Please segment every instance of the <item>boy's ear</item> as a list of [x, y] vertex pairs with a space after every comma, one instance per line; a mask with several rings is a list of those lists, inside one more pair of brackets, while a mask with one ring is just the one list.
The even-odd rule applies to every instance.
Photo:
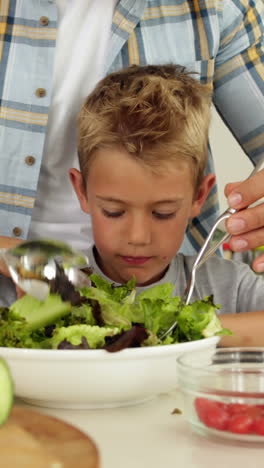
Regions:
[[69, 176], [73, 187], [79, 201], [81, 209], [86, 213], [89, 213], [89, 209], [86, 191], [85, 188], [82, 175], [80, 171], [72, 167], [69, 171]]
[[197, 193], [194, 198], [191, 211], [191, 218], [195, 217], [199, 215], [202, 207], [208, 195], [215, 183], [216, 179], [215, 175], [211, 173], [207, 175], [206, 175], [201, 183]]

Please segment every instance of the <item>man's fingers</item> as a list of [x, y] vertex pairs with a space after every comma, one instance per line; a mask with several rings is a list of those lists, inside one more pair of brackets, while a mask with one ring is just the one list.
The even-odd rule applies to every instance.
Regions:
[[11, 248], [16, 246], [22, 242], [22, 241], [17, 239], [1, 236], [0, 237], [0, 248]]
[[244, 208], [252, 204], [261, 199], [264, 195], [264, 170], [261, 171], [250, 177], [243, 182], [234, 184], [230, 184], [226, 187], [225, 192], [228, 196], [228, 203], [230, 207], [239, 210]]
[[[263, 228], [263, 232], [264, 234], [264, 203], [259, 204], [259, 205], [239, 211], [239, 212], [234, 214], [227, 220], [226, 225], [227, 229], [230, 234], [235, 235], [249, 233], [250, 231], [254, 231], [254, 235], [256, 235], [256, 230]], [[255, 244], [258, 245], [264, 245], [264, 238], [263, 233], [257, 236], [262, 239], [263, 244]]]
[[[6, 249], [7, 248], [11, 248], [16, 246], [21, 243], [21, 240], [19, 240], [7, 237], [1, 236], [0, 237], [0, 249], [2, 248]], [[0, 273], [4, 274], [6, 276], [10, 277], [10, 274], [6, 264], [1, 256], [0, 257]]]
[[[230, 183], [225, 188], [225, 193], [230, 207], [239, 210], [226, 221], [226, 229], [232, 236], [229, 243], [231, 250], [238, 252], [255, 249], [257, 247], [264, 246], [264, 204], [259, 201], [264, 197], [264, 169], [242, 182]], [[255, 259], [252, 266], [255, 271], [260, 272], [264, 271], [264, 254]], [[260, 202], [256, 206], [249, 206], [257, 202]]]
[[229, 242], [230, 248], [232, 251], [237, 252], [241, 252], [243, 251], [255, 249], [256, 247], [263, 246], [264, 244], [264, 228], [259, 229], [253, 230], [245, 234], [241, 235], [232, 236]]
[[254, 270], [259, 273], [260, 273], [264, 272], [264, 254], [263, 254], [254, 259], [252, 266], [253, 270]]
[[241, 185], [242, 182], [241, 181], [239, 182], [230, 183], [226, 184], [226, 185], [224, 189], [224, 193], [226, 197], [228, 197], [230, 193], [234, 190], [240, 185]]

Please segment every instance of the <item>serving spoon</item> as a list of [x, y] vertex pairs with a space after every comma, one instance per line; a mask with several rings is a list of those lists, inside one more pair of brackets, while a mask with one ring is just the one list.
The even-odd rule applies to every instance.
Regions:
[[53, 240], [41, 239], [39, 240], [26, 241], [12, 248], [6, 249], [0, 249], [0, 254], [4, 261], [15, 284], [25, 292], [34, 297], [40, 300], [45, 300], [49, 292], [49, 282], [57, 277], [61, 274], [61, 267], [71, 283], [77, 286], [90, 286], [91, 282], [86, 274], [79, 270], [89, 266], [89, 261], [87, 256], [63, 242]]

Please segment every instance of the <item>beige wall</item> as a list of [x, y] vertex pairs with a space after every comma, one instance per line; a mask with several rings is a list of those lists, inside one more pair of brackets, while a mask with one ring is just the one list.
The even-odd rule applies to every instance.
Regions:
[[219, 189], [220, 205], [222, 211], [227, 206], [224, 195], [224, 188], [226, 183], [246, 179], [254, 167], [251, 163], [236, 141], [231, 133], [223, 123], [215, 110], [213, 110], [212, 124], [211, 125], [210, 140], [216, 169], [217, 181]]

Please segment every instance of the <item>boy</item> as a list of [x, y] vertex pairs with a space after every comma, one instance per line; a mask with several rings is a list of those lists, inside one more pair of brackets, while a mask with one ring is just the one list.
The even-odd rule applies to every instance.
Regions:
[[[70, 178], [83, 211], [91, 215], [95, 246], [89, 250], [90, 263], [95, 272], [112, 282], [122, 283], [135, 276], [139, 290], [161, 282], [172, 282], [175, 286], [174, 295], [183, 295], [194, 259], [178, 253], [190, 219], [198, 215], [204, 202], [215, 183], [215, 176], [211, 174], [204, 175], [207, 159], [208, 130], [210, 119], [211, 91], [207, 86], [199, 84], [184, 68], [172, 65], [160, 66], [132, 67], [112, 74], [103, 79], [88, 97], [79, 115], [79, 151], [80, 171], [70, 168]], [[247, 265], [225, 260], [215, 256], [209, 259], [197, 272], [193, 299], [213, 294], [215, 303], [221, 304], [222, 325], [234, 331], [234, 336], [223, 338], [222, 345], [264, 345], [260, 326], [264, 323], [263, 306], [263, 280], [254, 274]], [[248, 316], [247, 311], [257, 311]]]

